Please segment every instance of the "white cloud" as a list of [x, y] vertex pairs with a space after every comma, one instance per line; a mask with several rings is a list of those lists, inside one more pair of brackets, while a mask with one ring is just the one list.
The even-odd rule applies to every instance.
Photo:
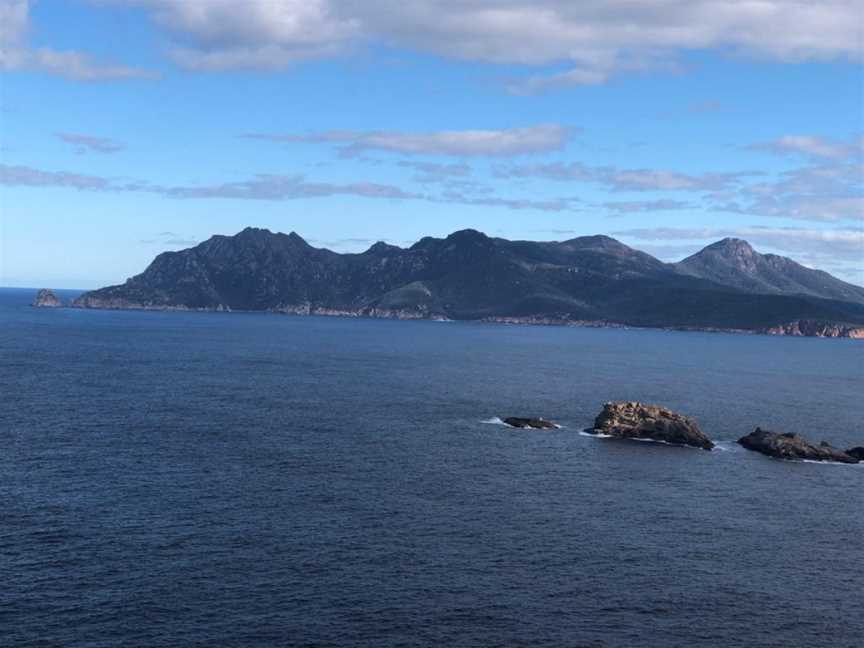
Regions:
[[154, 78], [156, 76], [153, 72], [118, 64], [114, 64], [97, 61], [86, 54], [75, 51], [59, 51], [48, 48], [32, 48], [28, 42], [28, 36], [31, 29], [29, 15], [31, 0], [0, 0], [0, 70], [15, 71], [37, 71], [79, 81], [98, 81], [118, 79]]
[[364, 150], [379, 150], [408, 154], [467, 156], [508, 156], [555, 151], [563, 147], [575, 131], [559, 125], [547, 124], [529, 127], [493, 130], [470, 130], [427, 132], [408, 132], [384, 131], [378, 132], [332, 131], [305, 135], [289, 134], [245, 134], [246, 138], [290, 143], [303, 142], [326, 142], [343, 144], [343, 154], [352, 155]]
[[559, 64], [567, 67], [565, 71], [527, 81], [528, 86], [601, 83], [617, 72], [675, 65], [679, 53], [713, 49], [779, 61], [857, 59], [861, 56], [860, 0], [641, 0], [423, 0], [243, 0], [107, 0], [149, 8], [155, 22], [173, 34], [176, 40], [175, 59], [191, 69], [280, 69], [300, 60], [335, 56], [361, 43], [399, 47], [454, 59], [488, 63], [536, 66]]

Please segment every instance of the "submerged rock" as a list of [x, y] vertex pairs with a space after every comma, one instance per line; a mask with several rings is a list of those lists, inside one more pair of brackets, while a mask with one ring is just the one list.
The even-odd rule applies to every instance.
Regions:
[[503, 422], [513, 427], [520, 428], [545, 429], [558, 429], [559, 425], [541, 418], [508, 417], [503, 419]]
[[663, 407], [634, 402], [608, 402], [595, 420], [593, 428], [585, 429], [586, 433], [625, 438], [659, 441], [679, 445], [686, 445], [711, 450], [715, 445], [699, 428], [695, 421]]
[[44, 308], [56, 308], [62, 306], [62, 302], [51, 289], [40, 289], [37, 294], [32, 306]]
[[[798, 434], [772, 432], [757, 427], [755, 431], [739, 439], [738, 443], [746, 448], [778, 459], [793, 460], [827, 461], [845, 463], [858, 463], [860, 458], [836, 448], [823, 441], [818, 447], [812, 444]], [[853, 453], [863, 448], [852, 448]]]

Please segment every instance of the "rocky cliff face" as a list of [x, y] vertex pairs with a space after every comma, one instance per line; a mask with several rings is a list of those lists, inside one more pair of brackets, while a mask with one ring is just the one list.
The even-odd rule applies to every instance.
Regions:
[[40, 289], [37, 293], [36, 297], [32, 305], [35, 307], [46, 308], [55, 308], [60, 307], [63, 305], [61, 301], [51, 289]]
[[697, 329], [762, 331], [798, 320], [815, 320], [864, 326], [864, 305], [803, 295], [758, 294], [688, 274], [606, 236], [582, 237], [561, 242], [509, 241], [466, 229], [442, 239], [426, 237], [407, 249], [381, 243], [360, 254], [340, 254], [311, 246], [296, 233], [284, 234], [249, 227], [235, 236], [215, 236], [194, 248], [160, 254], [143, 273], [122, 284], [86, 293], [74, 302], [76, 307], [242, 311], [265, 311], [300, 314], [449, 319], [645, 326]]
[[845, 338], [864, 339], [864, 326], [859, 326], [814, 320], [798, 320], [792, 322], [767, 328], [764, 332], [771, 335]]

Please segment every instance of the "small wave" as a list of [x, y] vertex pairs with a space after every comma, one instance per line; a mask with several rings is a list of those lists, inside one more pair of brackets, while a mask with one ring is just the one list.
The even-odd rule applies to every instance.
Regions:
[[660, 444], [675, 447], [699, 449], [695, 446], [681, 443], [672, 443], [667, 441], [647, 438], [627, 437], [617, 437], [607, 434], [594, 434], [586, 432], [581, 432], [578, 434], [585, 436], [604, 439], [615, 438], [620, 438], [621, 440]]
[[583, 431], [579, 431], [579, 435], [584, 436], [591, 438], [598, 438], [603, 439], [614, 438], [613, 435], [605, 434], [595, 434]]
[[715, 442], [714, 450], [723, 451], [734, 451], [738, 449], [738, 445], [726, 442]]

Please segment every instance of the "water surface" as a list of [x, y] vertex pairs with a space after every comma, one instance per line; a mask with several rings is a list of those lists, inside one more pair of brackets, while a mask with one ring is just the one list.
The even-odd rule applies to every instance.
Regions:
[[[859, 646], [864, 630], [863, 467], [779, 462], [740, 449], [733, 441], [758, 425], [796, 432], [840, 446], [864, 445], [864, 343], [850, 341], [631, 330], [561, 328], [236, 314], [154, 313], [29, 309], [34, 291], [2, 290], [0, 294], [0, 569], [0, 629], [10, 646], [778, 646]], [[721, 448], [713, 452], [644, 443], [589, 438], [579, 434], [610, 398], [659, 402], [694, 417]], [[523, 431], [481, 422], [505, 414], [544, 416], [566, 426], [558, 431]]]

